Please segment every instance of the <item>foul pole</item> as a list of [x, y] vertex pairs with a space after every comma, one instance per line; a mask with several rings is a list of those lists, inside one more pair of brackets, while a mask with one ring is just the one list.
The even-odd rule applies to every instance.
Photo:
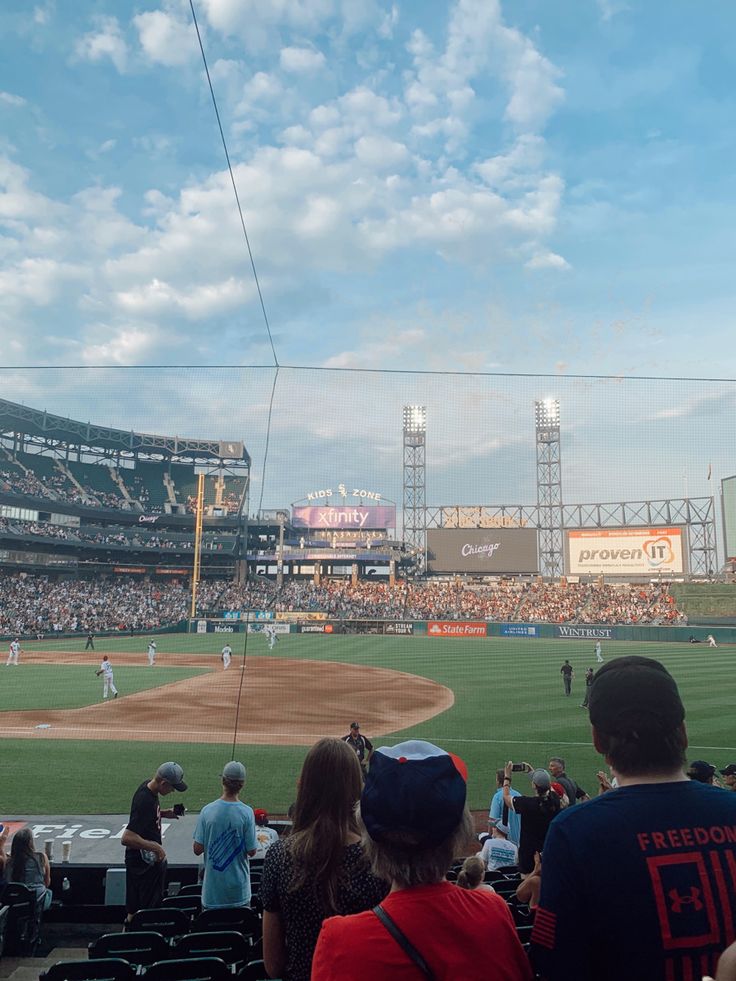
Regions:
[[198, 586], [200, 579], [201, 551], [202, 527], [204, 503], [204, 484], [205, 478], [204, 474], [198, 474], [195, 519], [194, 550], [191, 599], [191, 609], [190, 616], [193, 620], [196, 615], [196, 606]]

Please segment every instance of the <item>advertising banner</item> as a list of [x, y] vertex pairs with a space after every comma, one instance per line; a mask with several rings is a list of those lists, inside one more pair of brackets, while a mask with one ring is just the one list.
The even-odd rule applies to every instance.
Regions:
[[432, 529], [427, 532], [427, 567], [429, 571], [439, 573], [496, 574], [508, 573], [535, 573], [539, 571], [537, 540], [537, 530], [532, 528], [456, 529]]
[[327, 619], [327, 613], [322, 611], [283, 611], [275, 613], [275, 619], [278, 621], [289, 621], [293, 622], [302, 620], [307, 621], [318, 621]]
[[555, 625], [554, 628], [556, 636], [561, 639], [576, 639], [611, 640], [614, 636], [614, 628], [611, 626], [587, 625]]
[[327, 624], [323, 623], [309, 623], [300, 625], [299, 630], [302, 633], [318, 633], [325, 634]]
[[396, 505], [361, 506], [354, 505], [352, 506], [293, 506], [292, 521], [295, 528], [322, 529], [348, 529], [355, 530], [396, 528]]
[[629, 527], [623, 528], [570, 530], [565, 536], [565, 570], [567, 574], [579, 575], [643, 576], [681, 574], [685, 572], [685, 556], [684, 527]]
[[502, 636], [539, 637], [539, 630], [537, 626], [528, 624], [515, 623], [513, 624], [502, 624], [500, 627], [500, 632]]
[[385, 634], [390, 635], [412, 635], [414, 632], [414, 622], [385, 622]]
[[428, 621], [427, 628], [427, 635], [430, 637], [483, 637], [487, 636], [487, 622]]
[[[261, 622], [247, 622], [247, 633], [262, 633], [265, 626], [265, 624]], [[275, 623], [271, 625], [276, 634], [288, 634], [290, 631], [290, 625], [287, 623]]]

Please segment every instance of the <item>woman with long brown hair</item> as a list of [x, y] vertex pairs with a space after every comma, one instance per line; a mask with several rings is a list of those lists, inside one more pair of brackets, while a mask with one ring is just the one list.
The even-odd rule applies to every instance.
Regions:
[[342, 740], [326, 738], [316, 743], [306, 756], [300, 777], [291, 835], [273, 844], [266, 853], [260, 897], [264, 910], [264, 961], [269, 975], [288, 981], [309, 981], [313, 953], [322, 922], [327, 916], [344, 915], [370, 909], [382, 900], [389, 886], [370, 872], [362, 850], [355, 813], [362, 787], [360, 764], [354, 751]]
[[34, 848], [33, 832], [28, 828], [22, 828], [15, 833], [5, 871], [6, 881], [25, 884], [36, 894], [37, 906], [45, 911], [51, 906], [52, 896], [50, 885], [51, 876], [49, 861], [44, 852], [37, 852]]

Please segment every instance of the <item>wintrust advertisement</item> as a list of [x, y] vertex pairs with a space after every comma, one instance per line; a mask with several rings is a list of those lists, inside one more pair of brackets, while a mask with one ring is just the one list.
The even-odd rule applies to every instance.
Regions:
[[487, 622], [433, 621], [429, 621], [427, 625], [427, 635], [430, 637], [441, 638], [454, 637], [483, 637], [487, 636]]
[[583, 529], [566, 532], [565, 571], [572, 575], [642, 576], [682, 574], [686, 571], [685, 564], [686, 548], [684, 527], [648, 527], [641, 528]]
[[535, 573], [539, 570], [536, 528], [451, 529], [430, 529], [427, 534], [427, 567], [430, 572], [441, 573], [493, 574], [502, 573]]

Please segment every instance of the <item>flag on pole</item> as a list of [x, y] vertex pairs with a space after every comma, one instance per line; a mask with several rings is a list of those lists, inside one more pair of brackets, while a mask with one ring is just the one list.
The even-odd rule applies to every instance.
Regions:
[[713, 464], [709, 463], [708, 470], [707, 479], [711, 481], [712, 473], [712, 465]]

